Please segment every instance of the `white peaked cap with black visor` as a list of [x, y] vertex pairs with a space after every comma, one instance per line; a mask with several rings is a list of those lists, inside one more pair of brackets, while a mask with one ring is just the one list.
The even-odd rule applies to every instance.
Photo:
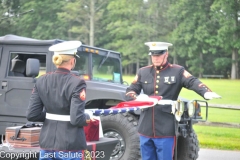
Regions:
[[147, 42], [143, 44], [147, 45], [149, 48], [149, 55], [160, 55], [166, 53], [167, 50], [168, 52], [168, 47], [173, 45], [171, 43], [163, 42]]
[[80, 58], [77, 54], [77, 48], [81, 46], [83, 44], [79, 41], [65, 41], [54, 45], [50, 47], [49, 46], [49, 51], [53, 51], [55, 53], [53, 54], [62, 55], [72, 55], [76, 57]]

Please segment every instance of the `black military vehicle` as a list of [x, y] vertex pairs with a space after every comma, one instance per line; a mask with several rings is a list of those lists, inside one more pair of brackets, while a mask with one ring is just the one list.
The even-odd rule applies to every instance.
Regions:
[[[26, 110], [31, 92], [37, 77], [33, 76], [33, 69], [35, 65], [39, 65], [39, 75], [56, 70], [52, 62], [52, 55], [54, 54], [47, 49], [52, 45], [63, 41], [58, 39], [50, 40], [40, 40], [12, 35], [7, 35], [0, 38], [0, 81], [1, 85], [0, 92], [0, 135], [4, 136], [6, 127], [13, 126], [22, 125], [26, 123]], [[121, 58], [121, 54], [115, 51], [83, 45], [78, 48], [77, 54], [81, 57], [77, 61], [76, 66], [73, 72], [74, 73], [86, 80], [87, 85], [86, 106], [87, 109], [106, 109], [116, 105], [120, 102], [124, 101], [125, 92], [127, 84], [123, 82], [122, 75]], [[139, 116], [139, 112], [129, 112], [127, 113], [101, 116], [102, 127], [104, 136], [118, 138], [119, 142], [114, 149], [110, 159], [133, 160], [141, 159], [139, 145], [139, 140], [136, 128]], [[199, 104], [195, 102], [191, 103], [186, 101], [182, 102], [184, 106], [182, 111], [181, 120], [178, 127], [177, 160], [197, 160], [199, 148], [197, 137], [191, 125], [201, 120]], [[38, 59], [40, 64], [35, 64], [31, 63], [31, 59]]]

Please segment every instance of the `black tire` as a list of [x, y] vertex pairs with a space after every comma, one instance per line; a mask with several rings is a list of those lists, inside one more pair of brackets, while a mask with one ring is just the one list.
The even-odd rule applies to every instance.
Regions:
[[104, 136], [107, 137], [119, 138], [119, 142], [113, 151], [111, 158], [111, 160], [136, 160], [140, 159], [140, 158], [139, 136], [137, 132], [137, 127], [138, 119], [134, 116], [129, 113], [125, 113], [123, 114], [109, 115], [105, 116], [101, 116], [101, 120], [103, 131]]
[[193, 132], [188, 135], [189, 136], [185, 138], [181, 136], [178, 137], [177, 150], [177, 160], [196, 160], [198, 158], [199, 146], [199, 142], [197, 138], [197, 136], [194, 130], [193, 131]]

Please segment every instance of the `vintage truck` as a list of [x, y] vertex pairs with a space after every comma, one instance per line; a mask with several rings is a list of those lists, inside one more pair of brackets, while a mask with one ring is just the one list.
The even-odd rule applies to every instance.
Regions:
[[[26, 110], [31, 92], [37, 77], [27, 74], [32, 72], [31, 69], [37, 64], [31, 63], [31, 59], [37, 59], [39, 62], [39, 75], [56, 70], [52, 62], [53, 53], [47, 49], [52, 45], [64, 41], [59, 39], [47, 40], [40, 40], [12, 35], [7, 35], [0, 38], [0, 81], [1, 85], [0, 92], [0, 135], [3, 140], [6, 127], [23, 125], [27, 122], [26, 117]], [[77, 62], [73, 73], [85, 79], [87, 84], [86, 109], [107, 109], [121, 102], [125, 101], [125, 92], [128, 85], [122, 78], [121, 53], [114, 51], [85, 45], [81, 45], [78, 49], [77, 53], [80, 57]], [[112, 147], [111, 160], [136, 160], [141, 159], [139, 144], [139, 139], [137, 131], [137, 127], [140, 111], [110, 115], [102, 115], [101, 120], [104, 137], [118, 139], [117, 144]], [[197, 101], [191, 101], [191, 103], [187, 100], [181, 99], [184, 106], [178, 128], [178, 138], [176, 150], [175, 159], [182, 160], [197, 160], [199, 148], [197, 136], [191, 126], [198, 121], [202, 121], [200, 105]], [[101, 146], [104, 148], [104, 142]]]

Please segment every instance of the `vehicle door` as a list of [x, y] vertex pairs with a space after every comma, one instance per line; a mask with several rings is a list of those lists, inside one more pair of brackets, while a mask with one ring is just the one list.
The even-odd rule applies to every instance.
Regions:
[[21, 123], [22, 122], [26, 122], [26, 111], [31, 93], [37, 77], [26, 77], [26, 62], [28, 58], [35, 58], [39, 59], [40, 65], [40, 72], [38, 76], [42, 74], [46, 73], [47, 64], [46, 61], [47, 57], [51, 58], [49, 54], [48, 47], [44, 46], [30, 46], [18, 45], [20, 46], [14, 45], [9, 45], [5, 47], [3, 46], [2, 52], [0, 72], [1, 72], [0, 79], [1, 86], [0, 91], [0, 122], [4, 121], [17, 122]]

